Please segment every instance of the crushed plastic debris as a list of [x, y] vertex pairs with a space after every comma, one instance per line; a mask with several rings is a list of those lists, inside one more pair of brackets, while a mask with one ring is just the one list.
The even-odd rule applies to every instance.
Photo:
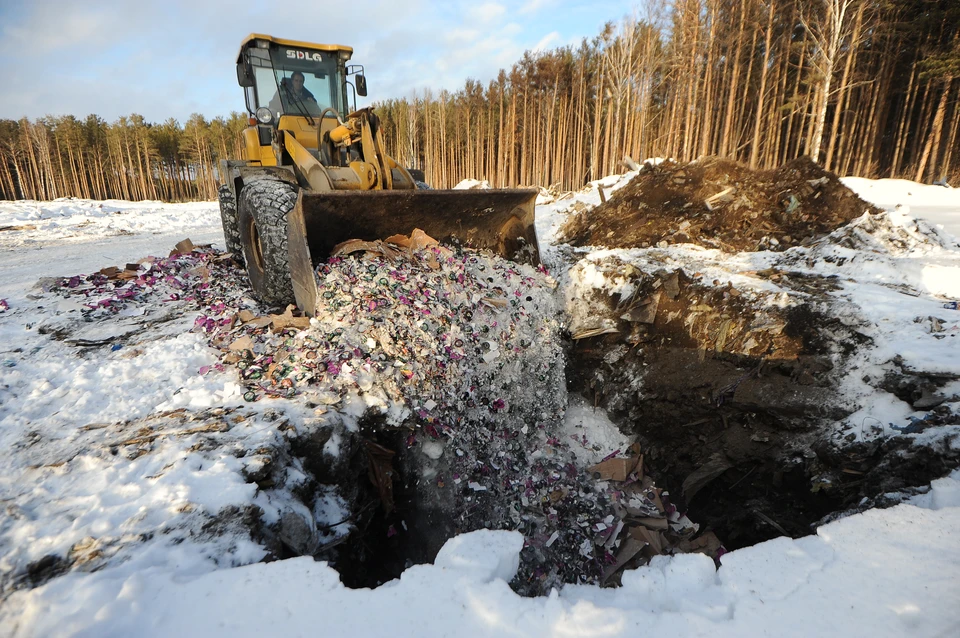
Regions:
[[[61, 297], [82, 299], [78, 309], [87, 320], [105, 319], [159, 302], [198, 312], [192, 327], [220, 351], [221, 363], [199, 369], [198, 374], [235, 369], [246, 402], [305, 396], [324, 423], [340, 423], [355, 434], [361, 415], [366, 428], [408, 431], [406, 448], [417, 453], [423, 484], [453, 491], [451, 518], [457, 533], [481, 528], [518, 529], [527, 537], [515, 586], [523, 593], [541, 593], [564, 583], [610, 580], [610, 565], [635, 563], [656, 553], [674, 551], [697, 532], [644, 474], [642, 456], [636, 448], [626, 458], [612, 457], [588, 470], [578, 465], [570, 443], [560, 430], [566, 405], [561, 313], [554, 282], [544, 270], [516, 264], [484, 252], [438, 245], [426, 236], [349, 246], [317, 269], [318, 305], [312, 321], [289, 306], [280, 314], [268, 314], [244, 293], [243, 273], [211, 248], [181, 242], [168, 258], [152, 258], [120, 268], [48, 282], [46, 289]], [[403, 452], [367, 442], [370, 478], [388, 515], [394, 508], [392, 456]], [[619, 553], [626, 538], [636, 550], [627, 559]], [[387, 536], [408, 533], [400, 519]]]

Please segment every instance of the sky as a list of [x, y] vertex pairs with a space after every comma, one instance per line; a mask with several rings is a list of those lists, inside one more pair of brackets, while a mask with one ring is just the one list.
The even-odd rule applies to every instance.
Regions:
[[250, 33], [264, 33], [283, 38], [353, 46], [353, 62], [364, 65], [369, 87], [368, 102], [409, 96], [415, 91], [461, 88], [468, 77], [486, 83], [522, 57], [524, 51], [554, 48], [597, 36], [605, 23], [633, 14], [638, 0], [544, 0], [447, 2], [369, 0], [361, 4], [313, 0], [291, 3], [239, 3], [222, 0], [169, 0], [165, 2], [112, 0], [78, 3], [73, 0], [1, 0], [0, 5], [0, 55], [5, 62], [0, 68], [0, 120], [72, 114], [81, 118], [93, 112], [108, 121], [137, 112], [153, 123], [173, 117], [182, 123], [194, 112], [209, 118], [244, 110], [242, 91], [236, 83], [235, 61], [241, 40]]

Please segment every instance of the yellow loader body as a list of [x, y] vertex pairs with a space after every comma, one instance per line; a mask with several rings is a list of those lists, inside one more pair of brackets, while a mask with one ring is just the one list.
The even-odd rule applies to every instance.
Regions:
[[365, 96], [366, 82], [358, 65], [347, 65], [353, 49], [337, 45], [320, 45], [253, 34], [243, 41], [237, 63], [238, 81], [245, 91], [251, 125], [242, 133], [243, 149], [241, 159], [221, 162], [221, 213], [228, 250], [242, 255], [255, 294], [265, 302], [281, 305], [295, 300], [303, 311], [312, 315], [316, 306], [315, 265], [327, 258], [335, 245], [350, 239], [375, 240], [420, 229], [436, 239], [495, 252], [508, 259], [540, 263], [534, 221], [536, 189], [432, 190], [422, 184], [422, 173], [401, 166], [387, 154], [379, 121], [372, 109], [348, 110], [348, 89]]

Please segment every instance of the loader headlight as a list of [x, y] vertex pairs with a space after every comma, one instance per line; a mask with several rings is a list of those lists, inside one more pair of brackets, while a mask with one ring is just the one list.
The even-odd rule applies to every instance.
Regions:
[[261, 107], [257, 109], [255, 114], [256, 118], [260, 123], [265, 125], [271, 123], [273, 119], [273, 114], [269, 108], [265, 107]]

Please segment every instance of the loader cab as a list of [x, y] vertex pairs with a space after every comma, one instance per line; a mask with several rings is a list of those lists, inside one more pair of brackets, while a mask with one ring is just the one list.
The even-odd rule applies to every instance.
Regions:
[[[244, 159], [265, 165], [276, 165], [276, 157], [270, 146], [275, 129], [290, 130], [305, 147], [317, 149], [318, 128], [331, 129], [337, 125], [337, 118], [345, 119], [350, 109], [348, 102], [348, 75], [356, 75], [356, 86], [366, 88], [363, 76], [357, 74], [356, 67], [347, 68], [346, 64], [352, 56], [352, 48], [338, 45], [326, 45], [279, 39], [259, 34], [251, 34], [242, 43], [237, 62], [237, 79], [245, 94], [245, 100], [251, 124], [244, 132]], [[303, 92], [298, 95], [292, 89], [294, 76], [303, 76]]]

